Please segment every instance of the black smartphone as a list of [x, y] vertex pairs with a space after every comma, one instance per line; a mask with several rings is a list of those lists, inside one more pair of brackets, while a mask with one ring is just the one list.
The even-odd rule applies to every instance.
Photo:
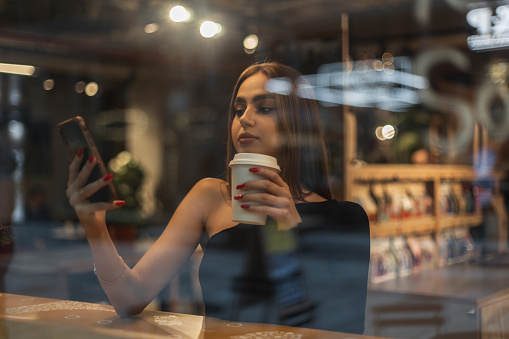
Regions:
[[[104, 177], [109, 173], [96, 146], [88, 128], [85, 123], [84, 118], [77, 116], [62, 122], [57, 125], [58, 132], [64, 144], [68, 158], [72, 161], [80, 149], [83, 151], [82, 161], [80, 165], [80, 170], [85, 164], [92, 154], [97, 159], [97, 163], [90, 175], [88, 181], [88, 183], [92, 182]], [[92, 195], [89, 200], [93, 202], [110, 202], [117, 199], [118, 196], [115, 187], [110, 180], [110, 183]]]

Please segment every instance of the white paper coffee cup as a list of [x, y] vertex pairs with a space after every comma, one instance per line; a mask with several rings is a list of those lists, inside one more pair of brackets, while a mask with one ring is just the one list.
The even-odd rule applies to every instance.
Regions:
[[250, 193], [264, 192], [257, 190], [237, 190], [237, 186], [250, 180], [258, 180], [264, 178], [248, 170], [251, 168], [256, 167], [262, 167], [271, 169], [279, 172], [280, 168], [277, 163], [277, 159], [271, 156], [253, 153], [237, 153], [229, 165], [231, 168], [232, 192], [232, 221], [240, 222], [248, 224], [263, 225], [266, 223], [266, 215], [253, 212], [241, 208], [242, 204], [256, 205], [256, 203], [250, 202], [240, 202], [237, 200], [233, 199], [233, 196]]

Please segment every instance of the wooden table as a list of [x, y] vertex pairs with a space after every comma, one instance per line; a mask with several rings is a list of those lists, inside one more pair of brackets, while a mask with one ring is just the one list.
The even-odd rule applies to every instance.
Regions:
[[105, 305], [63, 300], [42, 298], [10, 294], [0, 294], [0, 338], [36, 338], [40, 339], [49, 338], [69, 338], [73, 339], [90, 338], [98, 339], [107, 338], [205, 338], [210, 339], [221, 338], [247, 339], [256, 338], [273, 338], [290, 339], [294, 338], [375, 339], [375, 337], [364, 336], [274, 325], [231, 322], [191, 315], [145, 310], [139, 315], [128, 318], [120, 318], [110, 305]]

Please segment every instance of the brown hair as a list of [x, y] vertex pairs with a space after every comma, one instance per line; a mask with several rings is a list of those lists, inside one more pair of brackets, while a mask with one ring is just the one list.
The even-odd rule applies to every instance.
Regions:
[[278, 129], [283, 139], [283, 146], [280, 156], [278, 156], [282, 179], [288, 184], [292, 195], [296, 200], [305, 201], [306, 191], [314, 192], [329, 200], [332, 198], [329, 182], [326, 149], [319, 118], [319, 110], [316, 100], [307, 99], [308, 95], [302, 95], [303, 85], [305, 81], [301, 73], [281, 63], [269, 62], [267, 63], [255, 64], [247, 68], [240, 76], [234, 88], [229, 108], [227, 154], [227, 182], [231, 187], [231, 171], [228, 165], [235, 155], [235, 151], [231, 133], [231, 128], [235, 115], [234, 102], [240, 87], [246, 79], [258, 73], [262, 73], [270, 79], [277, 79], [291, 85], [288, 89], [288, 93], [282, 94], [275, 94], [277, 109], [279, 115], [278, 124]]

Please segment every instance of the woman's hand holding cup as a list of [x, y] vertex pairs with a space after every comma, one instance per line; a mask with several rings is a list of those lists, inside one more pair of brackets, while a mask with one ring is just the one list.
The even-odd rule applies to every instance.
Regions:
[[291, 194], [288, 186], [282, 179], [278, 173], [279, 167], [275, 158], [266, 155], [247, 153], [238, 153], [230, 164], [232, 171], [232, 220], [250, 224], [265, 224], [267, 215], [273, 218], [278, 223], [278, 229], [283, 230], [291, 229], [301, 222], [301, 218], [297, 211]]

